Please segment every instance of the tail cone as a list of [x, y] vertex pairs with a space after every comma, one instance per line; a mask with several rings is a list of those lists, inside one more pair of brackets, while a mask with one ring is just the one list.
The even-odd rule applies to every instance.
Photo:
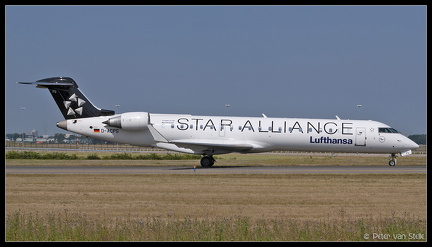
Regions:
[[57, 124], [57, 128], [58, 127], [62, 129], [67, 130], [67, 120], [62, 120], [64, 121], [57, 122], [56, 126]]

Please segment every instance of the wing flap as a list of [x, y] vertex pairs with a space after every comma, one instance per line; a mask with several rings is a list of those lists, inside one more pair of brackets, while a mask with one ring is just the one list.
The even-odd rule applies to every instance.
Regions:
[[174, 140], [169, 142], [179, 147], [187, 148], [193, 150], [197, 153], [208, 154], [222, 154], [234, 152], [245, 153], [250, 151], [254, 148], [256, 148], [256, 145], [249, 144], [247, 143], [234, 141], [230, 140], [224, 141], [217, 141], [209, 139], [210, 140], [202, 139], [188, 139], [184, 140]]

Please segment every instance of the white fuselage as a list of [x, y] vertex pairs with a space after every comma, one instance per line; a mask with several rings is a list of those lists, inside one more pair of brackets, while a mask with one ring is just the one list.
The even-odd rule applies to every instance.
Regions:
[[[316, 119], [294, 118], [282, 118], [210, 116], [177, 115], [167, 114], [152, 114], [146, 113], [125, 113], [119, 115], [65, 120], [59, 123], [69, 131], [94, 138], [140, 146], [152, 146], [180, 152], [210, 155], [234, 152], [246, 153], [251, 152], [263, 152], [277, 150], [286, 151], [350, 152], [369, 153], [399, 153], [418, 148], [417, 144], [401, 134], [387, 131], [391, 128], [387, 125], [376, 121], [366, 120]], [[123, 115], [122, 123], [124, 127], [113, 127], [105, 123], [109, 120]], [[142, 120], [144, 115], [147, 119], [139, 124], [127, 128], [128, 121]]]

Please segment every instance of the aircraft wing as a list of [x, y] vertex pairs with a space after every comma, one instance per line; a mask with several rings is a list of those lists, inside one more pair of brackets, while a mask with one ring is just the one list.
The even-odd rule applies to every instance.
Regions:
[[186, 139], [182, 140], [173, 140], [169, 142], [180, 148], [185, 148], [193, 151], [198, 154], [223, 154], [235, 152], [244, 153], [249, 151], [253, 149], [253, 148], [257, 148], [257, 145], [250, 144], [243, 142], [237, 142], [232, 140], [222, 141], [217, 141], [209, 139], [208, 140], [204, 139]]

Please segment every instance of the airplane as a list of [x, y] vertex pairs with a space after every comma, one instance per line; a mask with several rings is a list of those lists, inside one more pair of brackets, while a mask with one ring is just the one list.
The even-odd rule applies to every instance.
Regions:
[[53, 77], [31, 82], [17, 82], [17, 83], [34, 85], [38, 88], [45, 88], [49, 90], [63, 115], [65, 120], [57, 122], [57, 127], [75, 133], [102, 140], [139, 146], [147, 146], [185, 153], [202, 155], [200, 165], [205, 168], [213, 166], [215, 162], [213, 155], [232, 153], [254, 153], [274, 151], [340, 152], [369, 153], [391, 153], [389, 166], [395, 166], [397, 154], [403, 156], [412, 154], [411, 150], [420, 147], [416, 143], [389, 126], [380, 122], [369, 120], [346, 120], [338, 118], [334, 119], [282, 118], [258, 117], [202, 116], [183, 114], [161, 114], [145, 112], [128, 112], [117, 114], [112, 110], [98, 108], [83, 94], [74, 80], [68, 77]]

